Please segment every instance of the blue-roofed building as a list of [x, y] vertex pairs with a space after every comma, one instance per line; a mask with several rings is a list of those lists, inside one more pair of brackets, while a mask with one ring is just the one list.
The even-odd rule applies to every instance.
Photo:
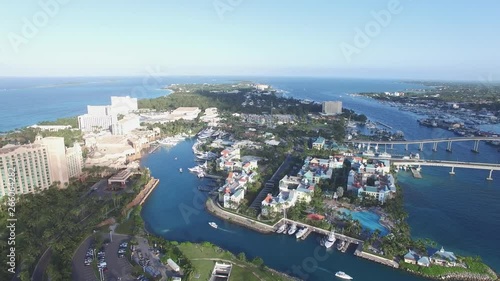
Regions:
[[457, 265], [457, 258], [453, 252], [447, 251], [444, 250], [443, 246], [439, 251], [437, 251], [430, 256], [430, 261], [435, 264], [443, 266], [448, 266], [448, 267]]
[[421, 266], [429, 267], [430, 265], [430, 259], [426, 256], [424, 256], [420, 258], [417, 262], [418, 265]]
[[417, 264], [417, 262], [420, 258], [417, 253], [412, 250], [409, 250], [407, 254], [404, 257], [404, 261], [407, 263], [413, 264]]

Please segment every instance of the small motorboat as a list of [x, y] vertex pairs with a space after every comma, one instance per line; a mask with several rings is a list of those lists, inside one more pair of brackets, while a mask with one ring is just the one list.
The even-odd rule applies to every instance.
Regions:
[[179, 168], [179, 172], [182, 173], [183, 171], [183, 169], [181, 168]]
[[218, 228], [218, 225], [214, 222], [209, 222], [208, 224], [212, 227], [216, 229]]
[[334, 275], [337, 277], [342, 278], [340, 279], [352, 280], [353, 278], [345, 273], [346, 272], [340, 271], [339, 271]]

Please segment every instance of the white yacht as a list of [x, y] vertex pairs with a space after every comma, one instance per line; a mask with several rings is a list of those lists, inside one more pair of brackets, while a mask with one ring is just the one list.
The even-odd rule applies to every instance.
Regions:
[[346, 272], [340, 271], [339, 271], [334, 275], [337, 277], [342, 278], [340, 279], [352, 280], [353, 278], [345, 273]]
[[305, 227], [301, 229], [295, 234], [295, 235], [297, 239], [299, 239], [309, 230], [307, 229], [309, 228]]
[[183, 171], [183, 169], [181, 168], [179, 168], [179, 172], [182, 173]]
[[297, 224], [293, 223], [295, 224], [292, 224], [288, 231], [289, 236], [290, 235], [293, 235], [297, 230]]
[[286, 230], [287, 226], [288, 225], [284, 224], [282, 225], [277, 229], [276, 233], [282, 233]]
[[334, 231], [332, 230], [329, 234], [325, 241], [325, 244], [324, 245], [327, 249], [332, 247], [334, 244], [336, 240]]
[[190, 168], [188, 168], [189, 171], [195, 173], [200, 173], [204, 172], [203, 168], [201, 166], [197, 165], [197, 166]]
[[208, 224], [212, 227], [216, 229], [218, 228], [218, 225], [214, 222], [209, 222]]
[[343, 242], [338, 243], [337, 248], [337, 250], [341, 251], [342, 249], [345, 245], [345, 241], [341, 241]]

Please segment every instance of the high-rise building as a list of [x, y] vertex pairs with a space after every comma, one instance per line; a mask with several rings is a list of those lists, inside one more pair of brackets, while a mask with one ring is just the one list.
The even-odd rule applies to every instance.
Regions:
[[341, 114], [342, 112], [342, 102], [340, 101], [324, 101], [322, 105], [322, 113], [326, 115], [334, 115]]
[[137, 98], [132, 98], [128, 96], [123, 97], [113, 96], [111, 98], [111, 105], [103, 106], [95, 106], [87, 105], [87, 114], [78, 116], [79, 129], [85, 132], [99, 131], [103, 130], [114, 131], [118, 121], [118, 115], [126, 115], [138, 109]]
[[76, 143], [72, 146], [74, 147], [66, 148], [66, 157], [68, 174], [69, 178], [79, 177], [81, 175], [83, 166], [83, 156], [81, 146], [77, 143]]
[[52, 181], [50, 173], [48, 148], [40, 144], [18, 145], [9, 145], [0, 148], [0, 197], [5, 196], [10, 193], [21, 194], [33, 193], [39, 189], [41, 190], [46, 189], [51, 185]]
[[49, 166], [51, 177], [52, 182], [59, 182], [61, 186], [69, 182], [68, 168], [65, 151], [64, 138], [60, 137], [48, 137], [42, 138], [38, 135], [35, 143], [39, 143], [46, 147], [48, 151], [49, 161]]
[[113, 124], [117, 123], [117, 115], [95, 115], [86, 114], [78, 116], [79, 129], [84, 132], [88, 132], [106, 130], [111, 130]]
[[0, 197], [7, 195], [11, 191], [16, 194], [26, 194], [46, 189], [55, 182], [58, 182], [60, 187], [64, 187], [65, 184], [69, 182], [69, 178], [80, 175], [83, 163], [82, 155], [80, 146], [76, 144], [71, 148], [66, 149], [64, 143], [64, 138], [60, 137], [52, 137], [42, 138], [38, 136], [33, 144], [19, 145], [6, 145], [0, 149]]

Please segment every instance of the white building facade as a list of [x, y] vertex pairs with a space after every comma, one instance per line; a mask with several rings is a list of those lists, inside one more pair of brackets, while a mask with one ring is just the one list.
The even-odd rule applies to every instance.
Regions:
[[334, 115], [341, 114], [342, 112], [342, 102], [340, 101], [324, 101], [322, 105], [322, 113], [326, 115]]

